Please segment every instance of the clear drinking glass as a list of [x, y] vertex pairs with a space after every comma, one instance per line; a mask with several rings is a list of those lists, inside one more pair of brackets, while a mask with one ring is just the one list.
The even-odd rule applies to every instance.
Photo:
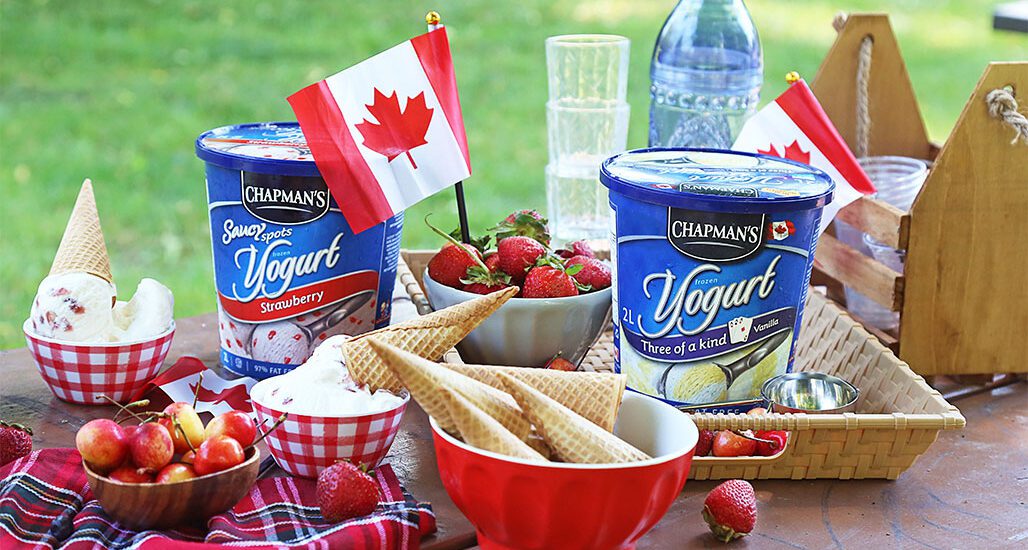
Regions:
[[[889, 156], [858, 158], [861, 165], [877, 189], [875, 197], [904, 211], [909, 211], [928, 174], [928, 164], [924, 161], [907, 157]], [[906, 251], [890, 247], [857, 230], [848, 226], [844, 228], [837, 227], [837, 235], [842, 242], [855, 248], [897, 272], [903, 273]], [[850, 287], [844, 287], [848, 309], [863, 320], [875, 327], [883, 330], [891, 330], [897, 328], [899, 323], [899, 313], [887, 309]]]
[[630, 41], [625, 37], [613, 35], [565, 35], [547, 38], [546, 44], [549, 92], [547, 107], [547, 123], [550, 159], [546, 169], [548, 213], [554, 235], [558, 240], [605, 239], [607, 232], [607, 195], [598, 178], [599, 167], [604, 159], [626, 149], [630, 109], [626, 101], [629, 47]]

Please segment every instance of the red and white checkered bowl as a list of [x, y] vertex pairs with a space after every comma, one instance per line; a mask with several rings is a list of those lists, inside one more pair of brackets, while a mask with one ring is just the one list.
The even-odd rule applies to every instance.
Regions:
[[[270, 432], [265, 440], [271, 454], [279, 466], [292, 475], [315, 479], [322, 470], [341, 460], [347, 460], [357, 464], [365, 464], [370, 468], [377, 466], [386, 455], [398, 431], [403, 414], [409, 401], [409, 395], [404, 391], [402, 403], [392, 410], [372, 414], [329, 416], [314, 416], [289, 413], [284, 423]], [[251, 390], [251, 400], [259, 425], [270, 426], [285, 412], [261, 403], [259, 398], [264, 394], [261, 386], [273, 378], [257, 383]]]
[[107, 404], [100, 396], [107, 395], [116, 401], [124, 403], [138, 398], [148, 382], [156, 376], [170, 349], [175, 330], [174, 321], [167, 331], [153, 338], [141, 341], [102, 343], [86, 343], [66, 342], [40, 336], [33, 332], [31, 320], [27, 320], [23, 326], [29, 350], [44, 381], [57, 398], [73, 403], [90, 405]]

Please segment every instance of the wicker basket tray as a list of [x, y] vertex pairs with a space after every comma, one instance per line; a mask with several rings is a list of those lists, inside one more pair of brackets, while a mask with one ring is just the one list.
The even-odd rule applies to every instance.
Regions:
[[[855, 321], [819, 293], [810, 292], [804, 312], [801, 333], [796, 345], [795, 371], [823, 371], [847, 379], [862, 391], [855, 413], [819, 415], [775, 414], [760, 416], [703, 413], [692, 415], [700, 429], [744, 429], [789, 430], [790, 436], [784, 451], [773, 457], [744, 457], [736, 458], [696, 457], [689, 476], [694, 479], [828, 479], [898, 478], [936, 439], [940, 430], [962, 428], [966, 423], [961, 413]], [[403, 250], [399, 278], [421, 313], [432, 311], [420, 284], [420, 277], [433, 252]], [[612, 371], [612, 335], [608, 332], [597, 343], [583, 361], [581, 369], [597, 371]], [[460, 360], [455, 351], [451, 351], [446, 360]]]

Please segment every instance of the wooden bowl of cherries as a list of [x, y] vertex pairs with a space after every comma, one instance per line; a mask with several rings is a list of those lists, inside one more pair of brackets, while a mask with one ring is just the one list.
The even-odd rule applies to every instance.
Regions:
[[211, 517], [232, 508], [250, 489], [257, 478], [260, 460], [256, 425], [249, 415], [234, 410], [215, 417], [205, 426], [192, 405], [182, 402], [171, 403], [161, 412], [136, 412], [138, 408], [148, 405], [147, 400], [120, 407], [113, 419], [96, 419], [88, 422], [76, 433], [76, 446], [83, 459], [83, 465], [93, 494], [108, 515], [126, 527], [137, 530], [168, 528], [191, 524], [201, 524]]

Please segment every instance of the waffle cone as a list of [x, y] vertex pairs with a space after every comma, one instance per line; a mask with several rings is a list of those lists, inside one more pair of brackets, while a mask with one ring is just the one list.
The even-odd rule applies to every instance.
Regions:
[[91, 181], [87, 178], [83, 183], [65, 230], [50, 270], [50, 275], [74, 272], [85, 272], [101, 278], [109, 282], [113, 281], [105, 242], [98, 215]]
[[590, 372], [568, 372], [549, 369], [524, 367], [509, 367], [485, 365], [443, 364], [446, 368], [467, 376], [501, 390], [506, 389], [497, 373], [503, 372], [534, 388], [608, 431], [612, 431], [626, 386], [626, 376], [621, 374]]
[[447, 391], [443, 393], [449, 414], [461, 437], [468, 444], [477, 448], [512, 457], [538, 461], [547, 461], [546, 458], [508, 430], [494, 418], [487, 414], [457, 392]]
[[499, 371], [498, 375], [521, 408], [557, 456], [566, 462], [579, 463], [623, 463], [649, 459], [649, 456], [527, 384], [508, 374]]
[[376, 339], [369, 339], [370, 346], [378, 355], [378, 361], [385, 365], [408, 390], [412, 396], [426, 412], [435, 419], [442, 429], [452, 434], [459, 434], [459, 430], [450, 415], [445, 394], [449, 392], [456, 393], [496, 420], [520, 440], [526, 440], [531, 432], [531, 425], [510, 395], [473, 379], [442, 367], [417, 355]]
[[396, 391], [403, 386], [390, 369], [386, 368], [368, 343], [372, 338], [433, 361], [440, 359], [446, 351], [453, 347], [515, 294], [518, 290], [512, 287], [440, 310], [393, 326], [383, 328], [354, 337], [342, 345], [341, 349], [344, 362], [354, 380], [360, 383], [369, 385], [372, 391], [381, 388]]

